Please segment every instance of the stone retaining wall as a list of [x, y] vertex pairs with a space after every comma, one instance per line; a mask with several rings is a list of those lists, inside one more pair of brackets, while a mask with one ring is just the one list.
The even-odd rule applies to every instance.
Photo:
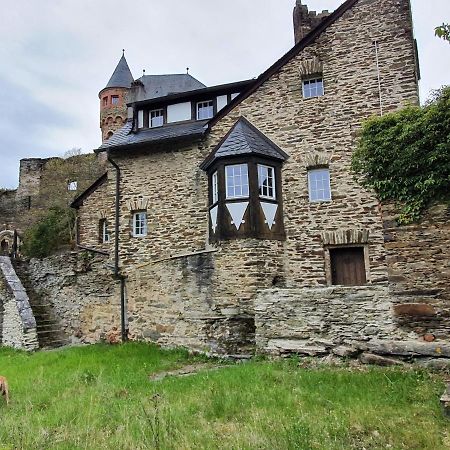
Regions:
[[340, 356], [355, 356], [360, 355], [360, 359], [373, 363], [380, 355], [403, 359], [422, 358], [427, 360], [439, 360], [450, 367], [450, 344], [447, 338], [428, 342], [413, 330], [399, 326], [394, 310], [395, 299], [388, 286], [371, 286], [351, 287], [334, 286], [325, 288], [275, 289], [264, 290], [258, 295], [255, 308], [256, 344], [258, 351], [274, 355], [280, 355], [292, 353], [313, 356], [333, 354]]
[[16, 274], [9, 258], [0, 256], [0, 306], [2, 313], [0, 317], [2, 321], [1, 328], [1, 337], [0, 344], [26, 350], [34, 350], [38, 348], [38, 343], [36, 329], [36, 322], [32, 312], [27, 294], [22, 284]]
[[27, 277], [30, 284], [35, 293], [45, 298], [57, 317], [63, 332], [70, 337], [71, 343], [95, 343], [105, 338], [107, 334], [116, 329], [120, 329], [120, 304], [119, 283], [112, 278], [112, 270], [106, 266], [106, 257], [92, 255], [84, 252], [72, 252], [67, 254], [49, 257], [41, 260], [37, 259], [32, 259], [26, 268]]

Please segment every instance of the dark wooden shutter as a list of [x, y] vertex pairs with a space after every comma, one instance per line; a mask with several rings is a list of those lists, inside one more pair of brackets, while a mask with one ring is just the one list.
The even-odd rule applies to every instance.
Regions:
[[332, 274], [332, 285], [344, 285], [351, 286], [364, 285], [366, 282], [366, 276], [364, 260], [364, 248], [353, 247], [355, 248], [342, 248], [330, 249], [330, 254]]

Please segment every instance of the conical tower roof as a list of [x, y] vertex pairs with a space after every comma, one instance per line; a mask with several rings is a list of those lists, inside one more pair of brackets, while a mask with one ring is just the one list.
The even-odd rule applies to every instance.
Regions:
[[123, 53], [109, 81], [103, 90], [109, 88], [115, 88], [120, 87], [127, 88], [131, 87], [131, 83], [135, 80], [134, 79], [131, 72], [125, 57]]

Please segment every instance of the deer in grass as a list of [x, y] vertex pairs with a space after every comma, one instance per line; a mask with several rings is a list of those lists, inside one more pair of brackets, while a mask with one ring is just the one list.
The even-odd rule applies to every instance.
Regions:
[[4, 397], [5, 397], [6, 403], [8, 406], [9, 402], [9, 392], [8, 383], [6, 378], [2, 376], [0, 376], [0, 395]]

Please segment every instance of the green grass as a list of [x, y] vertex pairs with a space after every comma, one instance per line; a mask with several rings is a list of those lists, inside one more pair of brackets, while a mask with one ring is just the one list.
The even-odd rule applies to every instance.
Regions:
[[441, 378], [423, 371], [392, 369], [353, 369], [342, 367], [299, 368], [295, 360], [273, 361], [257, 360], [249, 363], [232, 365], [213, 371], [204, 371], [189, 377], [168, 377], [160, 381], [149, 381], [150, 374], [206, 360], [189, 356], [184, 350], [164, 351], [149, 345], [132, 343], [120, 346], [101, 345], [30, 354], [0, 348], [0, 374], [8, 377], [12, 399], [8, 409], [0, 402], [0, 449], [133, 449], [334, 449], [450, 449], [449, 422], [441, 416], [438, 398], [445, 388]]

